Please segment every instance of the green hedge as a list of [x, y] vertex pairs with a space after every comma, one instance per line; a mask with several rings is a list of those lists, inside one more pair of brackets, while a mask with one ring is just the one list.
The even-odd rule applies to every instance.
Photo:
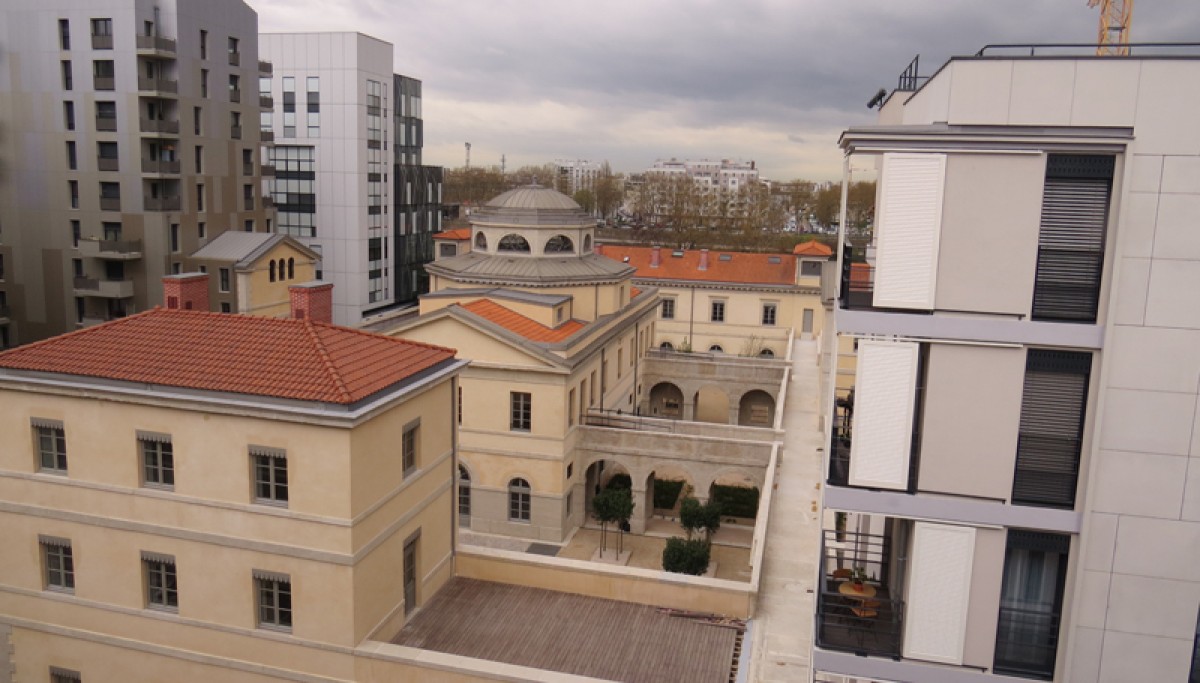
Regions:
[[672, 572], [699, 576], [704, 574], [708, 567], [710, 550], [708, 544], [701, 540], [688, 540], [677, 537], [672, 537], [667, 540], [663, 553], [663, 569]]
[[746, 518], [755, 518], [758, 510], [760, 492], [758, 488], [730, 486], [713, 484], [711, 491], [711, 500], [719, 502], [721, 506], [722, 515]]
[[677, 501], [685, 482], [681, 480], [663, 480], [655, 478], [654, 483], [654, 507], [660, 509], [672, 509]]
[[614, 474], [606, 485], [606, 488], [611, 489], [621, 489], [632, 490], [632, 483], [630, 475], [622, 473]]

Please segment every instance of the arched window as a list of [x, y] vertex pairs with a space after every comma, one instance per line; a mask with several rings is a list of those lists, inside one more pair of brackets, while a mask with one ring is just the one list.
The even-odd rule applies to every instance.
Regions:
[[509, 521], [530, 521], [531, 488], [528, 482], [521, 478], [514, 478], [508, 483], [509, 499]]
[[675, 349], [672, 343], [668, 341], [665, 341], [660, 344], [659, 348], [662, 349], [672, 351]]
[[471, 485], [470, 476], [467, 470], [460, 464], [458, 467], [458, 499], [459, 525], [463, 527], [470, 527], [471, 503]]
[[479, 250], [486, 251], [487, 249], [487, 239], [483, 232], [476, 233], [476, 236], [474, 242], [475, 248]]
[[271, 260], [269, 264], [269, 282], [276, 282], [276, 264], [274, 260]]
[[723, 353], [723, 347], [717, 344], [714, 344], [709, 347], [709, 352], [716, 353]]
[[766, 357], [770, 358], [775, 356], [774, 352], [769, 348], [763, 348], [758, 355], [761, 357]]
[[285, 272], [286, 263], [284, 259], [280, 258], [277, 262], [278, 273], [278, 277], [281, 281], [285, 279]]
[[548, 240], [545, 246], [544, 252], [548, 254], [553, 253], [574, 253], [574, 245], [572, 241], [569, 237], [560, 234], [552, 237]]
[[529, 244], [525, 238], [516, 234], [510, 234], [502, 237], [498, 244], [497, 251], [502, 252], [512, 252], [529, 253], [531, 250]]
[[583, 253], [592, 253], [592, 239], [590, 235], [585, 235], [583, 243]]
[[289, 280], [294, 279], [294, 258], [289, 257], [287, 261], [287, 277]]

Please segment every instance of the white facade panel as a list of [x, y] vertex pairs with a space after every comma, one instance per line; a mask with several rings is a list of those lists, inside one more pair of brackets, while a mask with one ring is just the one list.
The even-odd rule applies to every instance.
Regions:
[[930, 310], [934, 307], [946, 161], [944, 154], [884, 154], [876, 229], [877, 256], [873, 303], [875, 307]]
[[853, 437], [851, 443], [849, 483], [854, 486], [903, 490], [907, 489], [919, 349], [918, 344], [909, 342], [889, 342], [864, 340], [859, 342]]
[[962, 664], [975, 542], [975, 528], [922, 522], [915, 522], [913, 529], [909, 580], [906, 597], [904, 644], [903, 657], [957, 665]]

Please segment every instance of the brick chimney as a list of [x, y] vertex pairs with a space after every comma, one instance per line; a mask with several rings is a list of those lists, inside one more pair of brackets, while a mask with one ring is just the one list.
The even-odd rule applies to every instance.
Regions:
[[651, 247], [651, 251], [650, 268], [658, 268], [661, 263], [661, 247], [657, 245]]
[[595, 254], [600, 255], [604, 255], [604, 245], [598, 243], [594, 245], [593, 250]]
[[307, 319], [315, 322], [332, 323], [332, 283], [314, 280], [306, 283], [290, 285], [289, 290], [291, 306], [291, 317], [297, 319]]
[[197, 272], [164, 276], [162, 280], [163, 288], [163, 305], [169, 309], [194, 310], [206, 311], [210, 310], [209, 301], [209, 274]]
[[698, 270], [702, 271], [706, 271], [708, 269], [709, 261], [709, 249], [700, 249], [700, 257], [699, 261]]

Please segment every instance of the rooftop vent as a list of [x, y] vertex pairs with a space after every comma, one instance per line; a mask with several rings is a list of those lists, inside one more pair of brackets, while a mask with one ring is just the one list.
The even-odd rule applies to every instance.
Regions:
[[623, 257], [622, 262], [627, 263], [630, 261], [630, 257], [627, 255]]
[[677, 250], [672, 252], [672, 257], [677, 258], [681, 258], [684, 256], [684, 252], [681, 250]]
[[768, 258], [768, 263], [773, 264], [780, 264], [782, 259], [778, 256], [772, 256]]
[[722, 261], [731, 261], [732, 259], [732, 255], [730, 254], [720, 254], [719, 256], [719, 260]]

